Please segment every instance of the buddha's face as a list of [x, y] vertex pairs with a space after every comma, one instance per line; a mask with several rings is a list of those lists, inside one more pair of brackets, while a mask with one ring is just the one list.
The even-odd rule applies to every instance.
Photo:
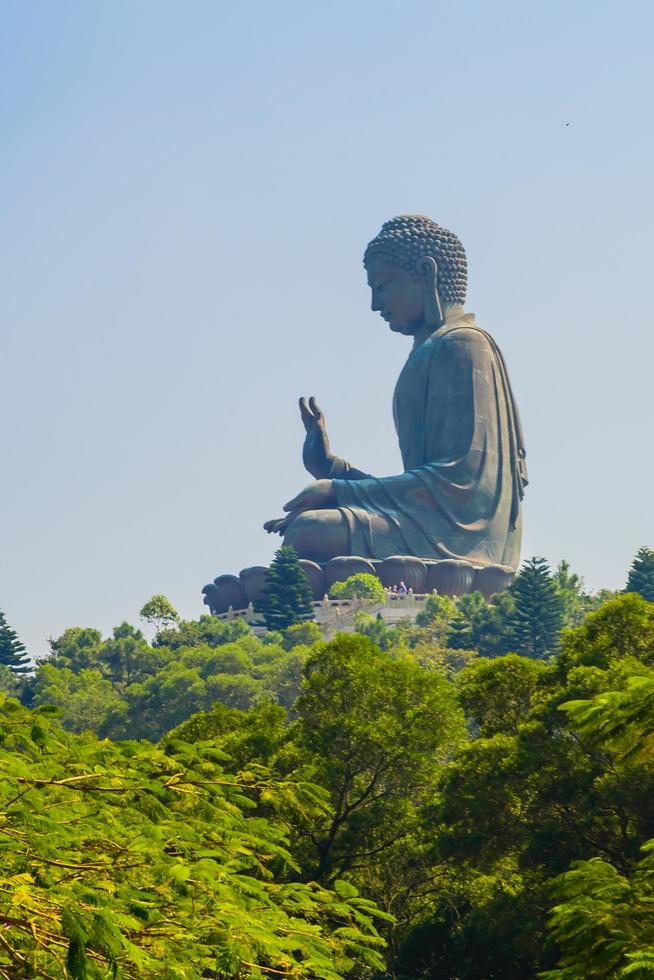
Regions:
[[413, 276], [401, 266], [383, 259], [370, 259], [367, 266], [368, 283], [372, 291], [371, 310], [380, 313], [383, 319], [387, 321], [391, 330], [406, 335], [412, 335], [425, 323], [425, 286], [422, 280]]

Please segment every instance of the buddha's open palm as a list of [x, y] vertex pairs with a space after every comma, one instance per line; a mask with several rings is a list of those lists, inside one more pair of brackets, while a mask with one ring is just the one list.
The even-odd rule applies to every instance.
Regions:
[[283, 536], [291, 521], [300, 514], [309, 510], [329, 507], [335, 503], [333, 480], [321, 479], [303, 489], [300, 493], [284, 506], [284, 510], [288, 512], [285, 517], [271, 520], [264, 523], [264, 529], [269, 533], [277, 533]]
[[303, 461], [306, 468], [316, 479], [321, 479], [329, 476], [333, 457], [330, 453], [329, 439], [326, 430], [324, 416], [314, 397], [310, 397], [308, 401], [304, 398], [300, 398], [299, 404], [302, 420], [306, 431], [306, 435], [303, 447]]

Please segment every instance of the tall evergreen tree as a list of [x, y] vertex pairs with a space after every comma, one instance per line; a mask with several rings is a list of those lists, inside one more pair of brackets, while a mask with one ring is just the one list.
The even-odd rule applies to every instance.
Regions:
[[511, 631], [514, 650], [520, 654], [534, 658], [546, 658], [557, 651], [560, 643], [560, 635], [563, 624], [563, 601], [556, 583], [544, 558], [534, 557], [524, 562], [511, 590], [515, 600], [515, 609], [511, 617]]
[[640, 594], [643, 598], [654, 603], [654, 550], [643, 546], [638, 551], [629, 571], [626, 591]]
[[263, 614], [266, 625], [269, 630], [282, 630], [300, 622], [313, 619], [313, 598], [311, 588], [307, 577], [301, 566], [295, 549], [289, 546], [282, 546], [276, 553], [266, 575], [266, 583], [262, 596], [256, 604], [256, 609]]
[[553, 576], [562, 599], [563, 607], [563, 622], [565, 627], [576, 627], [582, 622], [586, 614], [592, 610], [596, 600], [585, 591], [585, 584], [583, 578], [571, 571], [569, 562], [562, 560], [559, 564]]
[[0, 609], [0, 663], [10, 668], [14, 674], [21, 675], [29, 673], [31, 669], [31, 664], [24, 645], [19, 639], [15, 631], [10, 628], [2, 611]]

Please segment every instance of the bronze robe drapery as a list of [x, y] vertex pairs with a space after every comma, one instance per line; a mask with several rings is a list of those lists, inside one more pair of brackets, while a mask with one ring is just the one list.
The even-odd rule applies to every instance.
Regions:
[[393, 409], [405, 473], [377, 479], [337, 458], [332, 467], [337, 505], [347, 521], [350, 534], [350, 554], [379, 559], [402, 554], [431, 559], [460, 558], [479, 566], [498, 564], [518, 567], [521, 535], [520, 505], [527, 480], [524, 446], [519, 418], [502, 355], [492, 338], [476, 326], [474, 318], [459, 307], [451, 310], [445, 323], [410, 354], [396, 385]]

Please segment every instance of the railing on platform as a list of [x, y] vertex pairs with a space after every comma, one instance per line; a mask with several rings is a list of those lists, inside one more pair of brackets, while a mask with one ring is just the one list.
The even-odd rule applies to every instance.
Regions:
[[[413, 619], [430, 596], [430, 593], [415, 593], [410, 589], [405, 593], [386, 591], [384, 602], [373, 602], [355, 597], [351, 599], [330, 599], [326, 594], [321, 601], [313, 603], [315, 621], [319, 626], [333, 627], [352, 619], [356, 612], [364, 611], [373, 614], [381, 612], [383, 618], [399, 619], [405, 616]], [[255, 611], [251, 601], [246, 609], [234, 610], [231, 606], [227, 612], [216, 615], [217, 619], [224, 621], [242, 619], [252, 627], [263, 626], [263, 615]]]

